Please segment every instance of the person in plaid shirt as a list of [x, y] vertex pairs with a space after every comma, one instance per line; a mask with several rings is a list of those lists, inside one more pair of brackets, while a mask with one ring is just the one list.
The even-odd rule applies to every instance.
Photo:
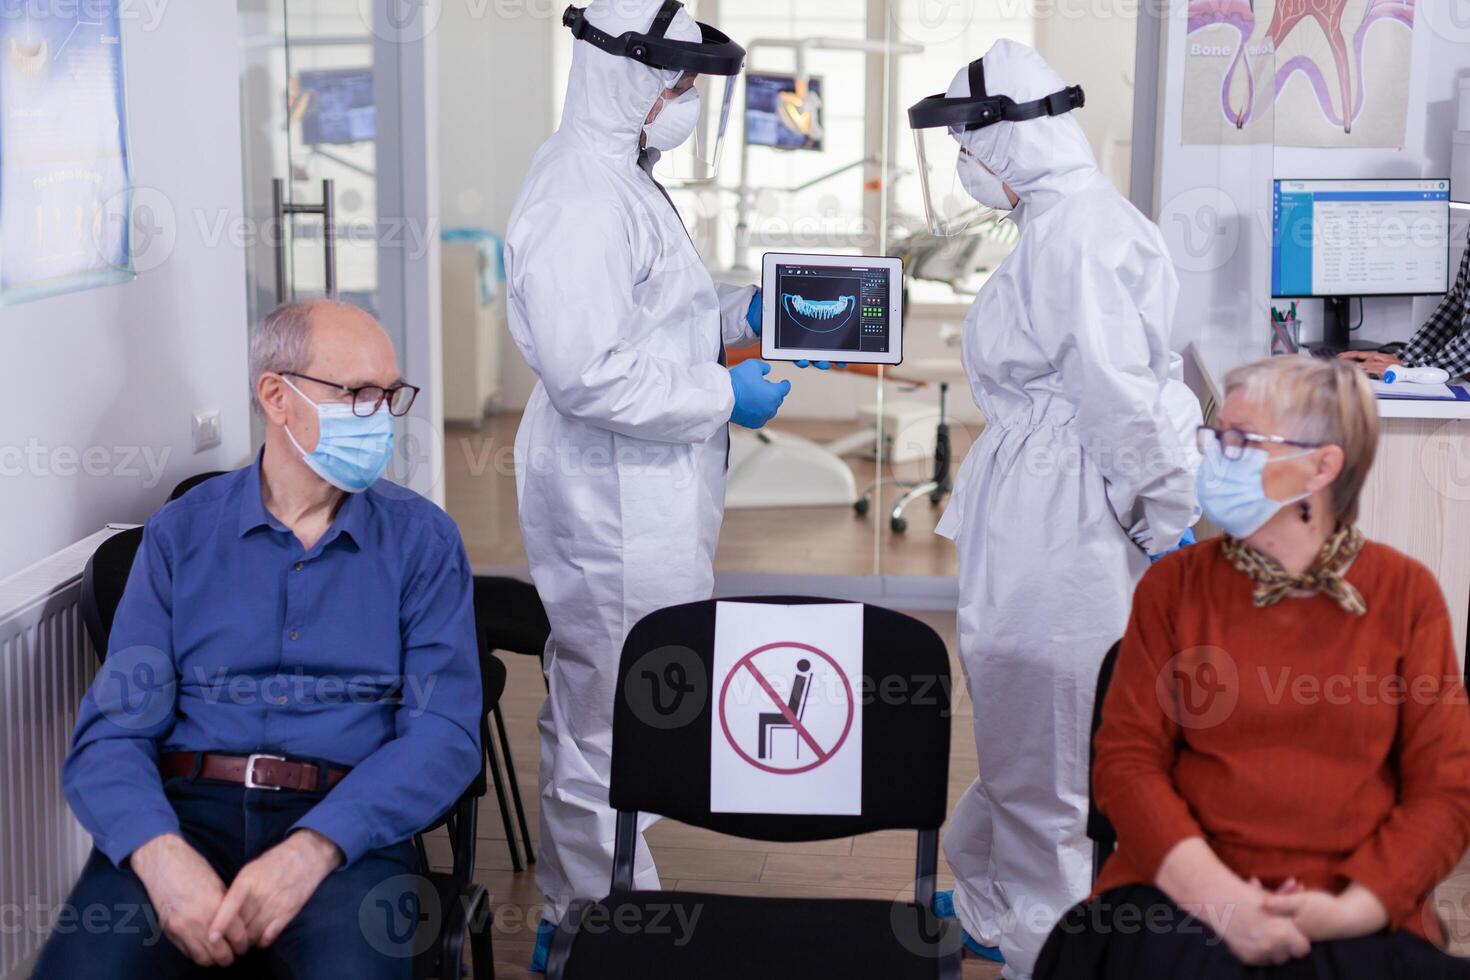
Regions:
[[1452, 378], [1470, 375], [1470, 247], [1467, 247], [1454, 284], [1435, 311], [1417, 331], [1399, 356], [1376, 352], [1354, 351], [1344, 352], [1341, 357], [1359, 362], [1369, 374], [1380, 375], [1389, 366], [1401, 364], [1408, 367], [1429, 366], [1444, 368]]

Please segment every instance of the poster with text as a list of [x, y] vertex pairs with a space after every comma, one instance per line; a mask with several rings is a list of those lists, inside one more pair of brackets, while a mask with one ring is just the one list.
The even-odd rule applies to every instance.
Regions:
[[130, 279], [134, 274], [130, 256], [131, 188], [126, 129], [123, 60], [118, 0], [13, 0], [0, 11], [0, 302], [8, 303]]

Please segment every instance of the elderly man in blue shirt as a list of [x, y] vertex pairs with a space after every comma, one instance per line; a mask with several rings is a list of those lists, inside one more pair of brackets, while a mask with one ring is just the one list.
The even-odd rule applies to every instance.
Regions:
[[141, 907], [156, 928], [56, 930], [37, 963], [37, 978], [166, 977], [190, 974], [197, 966], [228, 965], [251, 949], [272, 975], [362, 980], [410, 976], [412, 943], [397, 947], [358, 923], [363, 907], [402, 908], [417, 866], [411, 835], [448, 809], [479, 771], [481, 697], [468, 565], [456, 525], [432, 502], [380, 478], [391, 456], [392, 416], [406, 413], [417, 391], [400, 377], [392, 343], [371, 316], [347, 304], [328, 300], [284, 306], [268, 316], [252, 337], [250, 356], [255, 403], [266, 425], [264, 449], [251, 466], [207, 481], [158, 512], [148, 523], [111, 631], [108, 658], [83, 704], [62, 777], [67, 799], [97, 845], [69, 902], [75, 909]]

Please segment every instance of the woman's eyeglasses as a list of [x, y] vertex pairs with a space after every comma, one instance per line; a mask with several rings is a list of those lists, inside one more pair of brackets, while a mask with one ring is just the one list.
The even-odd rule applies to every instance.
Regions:
[[413, 385], [401, 384], [385, 388], [377, 385], [367, 385], [354, 388], [295, 372], [281, 372], [288, 375], [329, 387], [351, 397], [353, 414], [360, 417], [371, 417], [386, 402], [390, 415], [401, 417], [407, 414], [421, 389]]
[[1202, 453], [1207, 453], [1217, 445], [1223, 457], [1229, 460], [1240, 459], [1248, 447], [1264, 448], [1269, 445], [1287, 445], [1307, 449], [1319, 448], [1322, 444], [1298, 441], [1275, 435], [1264, 435], [1233, 428], [1222, 428], [1202, 424], [1196, 431], [1197, 446]]

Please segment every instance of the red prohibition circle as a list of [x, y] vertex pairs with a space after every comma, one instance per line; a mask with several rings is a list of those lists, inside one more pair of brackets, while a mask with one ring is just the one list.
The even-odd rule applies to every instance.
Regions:
[[[851, 683], [840, 666], [833, 657], [816, 647], [795, 641], [781, 641], [764, 645], [749, 652], [739, 660], [729, 672], [721, 688], [719, 703], [719, 715], [721, 727], [728, 742], [738, 755], [751, 765], [761, 770], [780, 775], [795, 775], [815, 769], [833, 757], [845, 742], [851, 729], [855, 714], [855, 700]], [[725, 698], [733, 678], [758, 654], [778, 648], [791, 648], [803, 650], [820, 657], [832, 666], [841, 680], [848, 694], [847, 716], [842, 733], [831, 749], [811, 764], [796, 769], [784, 769], [770, 766], [758, 761], [745, 752], [731, 733], [725, 713]]]

